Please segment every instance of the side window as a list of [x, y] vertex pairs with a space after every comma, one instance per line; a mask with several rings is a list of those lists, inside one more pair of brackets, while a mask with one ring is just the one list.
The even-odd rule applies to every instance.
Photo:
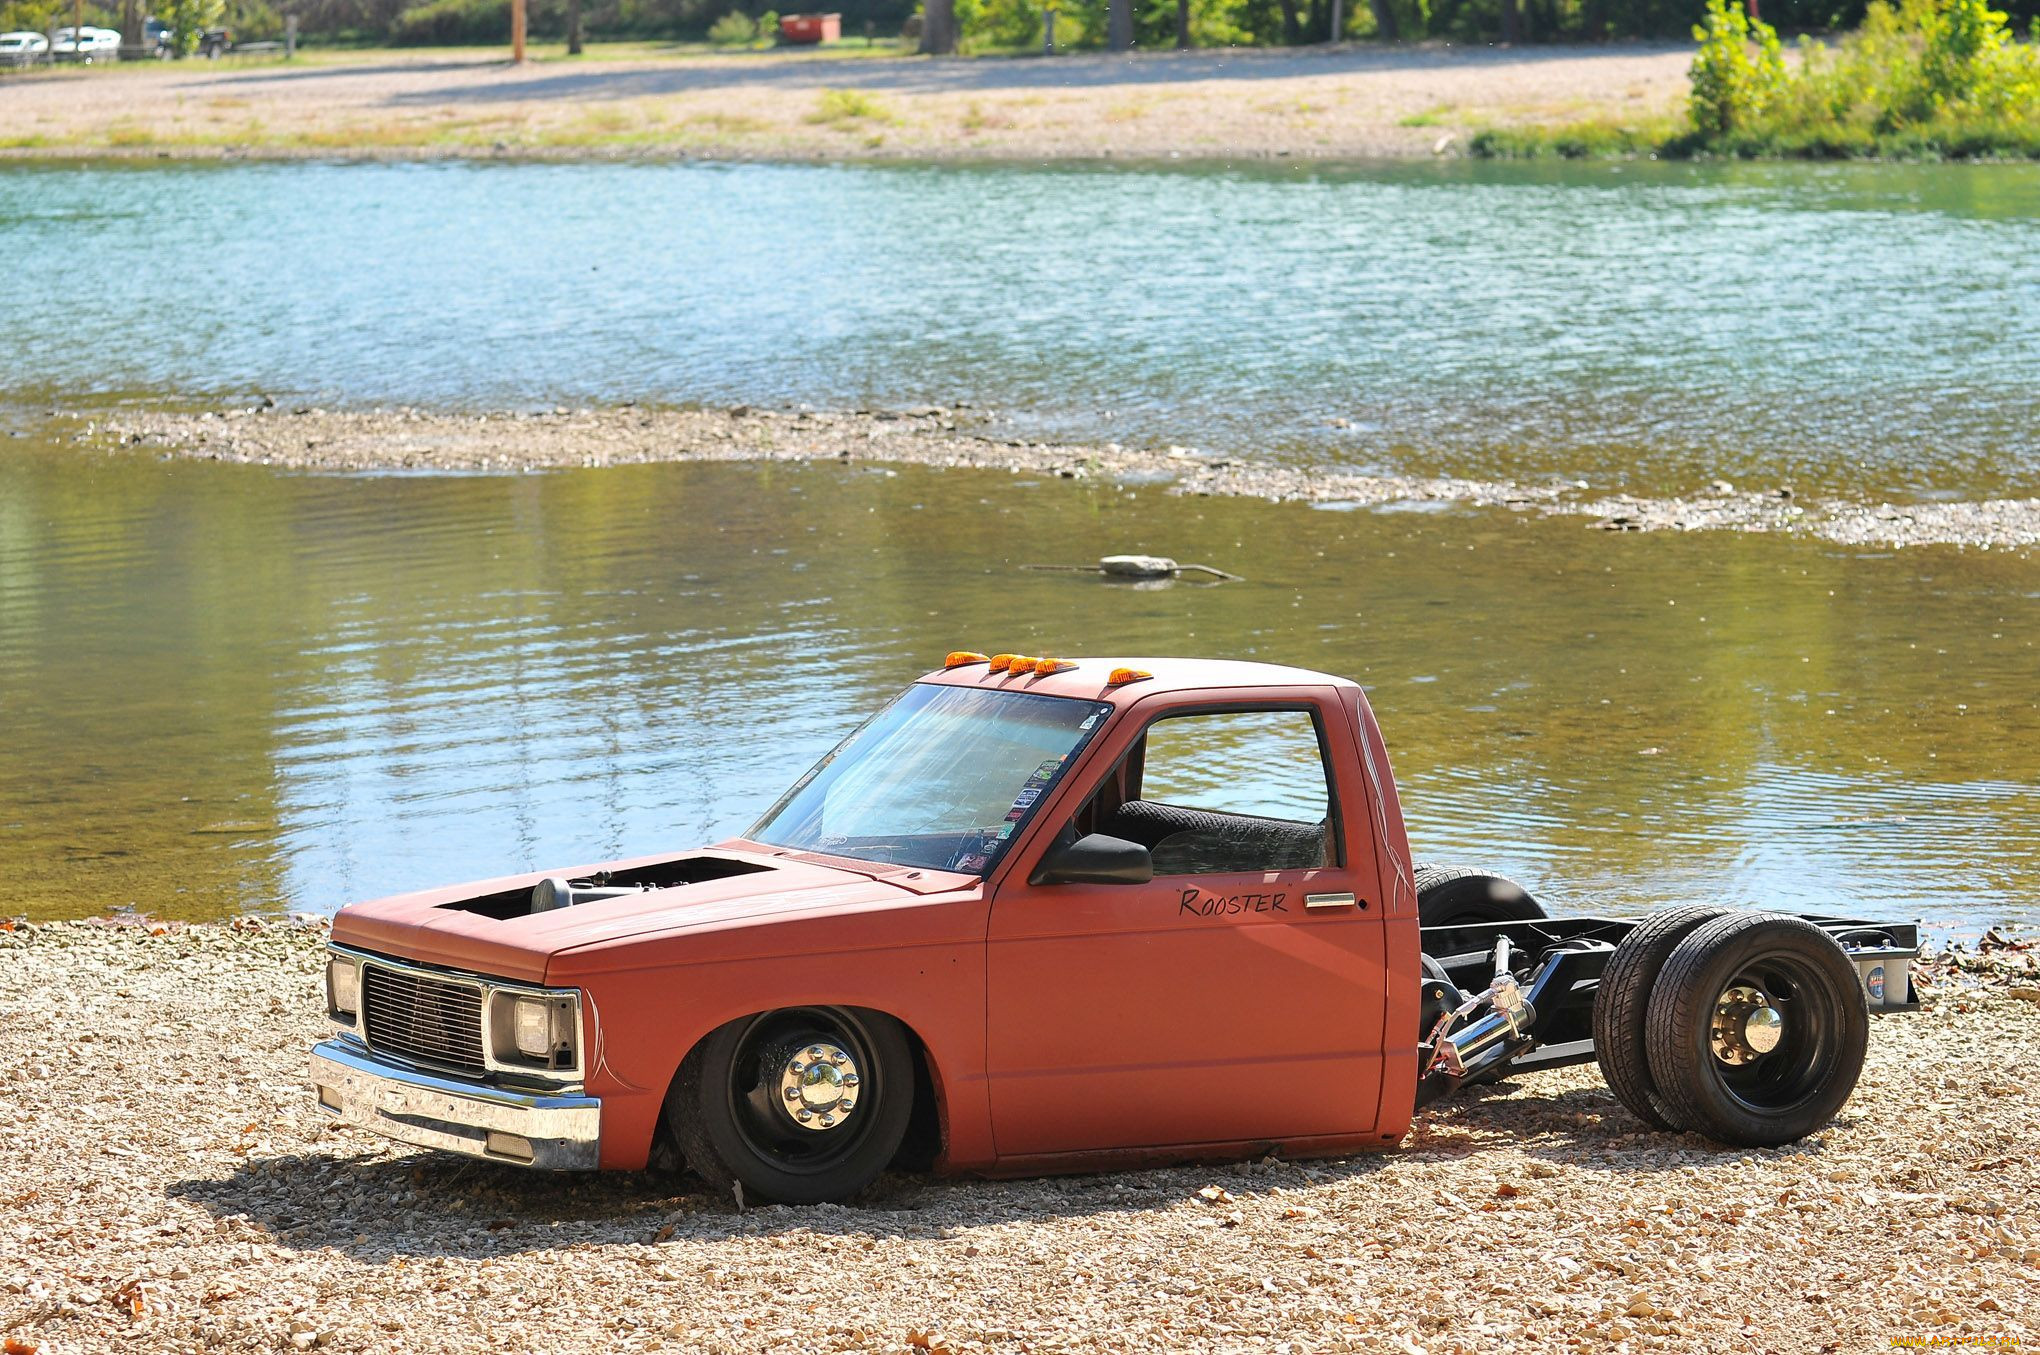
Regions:
[[1134, 795], [1118, 806], [1105, 831], [1149, 846], [1157, 876], [1295, 870], [1328, 865], [1334, 848], [1330, 826], [1331, 798], [1315, 719], [1304, 709], [1204, 713], [1164, 718], [1148, 728]]

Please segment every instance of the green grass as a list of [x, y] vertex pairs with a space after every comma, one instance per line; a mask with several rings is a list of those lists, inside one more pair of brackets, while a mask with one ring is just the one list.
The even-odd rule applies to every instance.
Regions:
[[805, 117], [806, 122], [841, 127], [860, 121], [887, 123], [898, 121], [891, 110], [875, 96], [860, 90], [831, 88], [821, 92], [816, 109]]
[[1419, 128], [1437, 126], [1452, 120], [1452, 115], [1456, 111], [1453, 105], [1439, 105], [1423, 111], [1406, 115], [1398, 119], [1398, 127]]
[[1641, 126], [1592, 121], [1546, 127], [1484, 128], [1469, 138], [1468, 153], [1475, 158], [1527, 160], [1642, 159], [1753, 159], [1941, 161], [2040, 159], [2040, 120], [2003, 118], [1945, 118], [1934, 122], [1881, 132], [1867, 126], [1846, 124], [1757, 126], [1710, 139], [1699, 136], [1690, 126], [1669, 120]]

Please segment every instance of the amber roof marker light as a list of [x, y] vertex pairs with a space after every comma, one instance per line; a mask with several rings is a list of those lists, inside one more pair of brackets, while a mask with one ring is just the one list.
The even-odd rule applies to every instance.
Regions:
[[1147, 671], [1125, 667], [1113, 669], [1107, 679], [1107, 687], [1114, 687], [1144, 680], [1152, 680], [1153, 674]]
[[990, 663], [989, 657], [982, 653], [967, 651], [952, 651], [947, 654], [944, 664], [945, 670], [976, 664]]
[[1036, 676], [1045, 676], [1074, 669], [1078, 666], [1075, 662], [1054, 658], [1039, 658], [1034, 661], [1033, 671]]
[[1007, 671], [1013, 664], [1016, 656], [1009, 653], [992, 655], [988, 661], [989, 671], [995, 673]]

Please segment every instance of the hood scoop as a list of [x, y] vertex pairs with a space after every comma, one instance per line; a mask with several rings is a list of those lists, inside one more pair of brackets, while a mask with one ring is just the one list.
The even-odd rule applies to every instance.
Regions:
[[540, 880], [534, 885], [448, 902], [436, 906], [504, 920], [650, 892], [773, 870], [771, 865], [721, 856], [698, 855], [681, 857], [623, 869], [597, 871], [583, 877], [552, 876]]

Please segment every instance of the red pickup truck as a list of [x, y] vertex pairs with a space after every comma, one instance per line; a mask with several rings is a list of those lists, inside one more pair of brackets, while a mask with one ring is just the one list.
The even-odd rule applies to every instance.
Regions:
[[1067, 660], [957, 652], [872, 717], [794, 785], [743, 837], [698, 850], [438, 889], [349, 906], [336, 917], [325, 984], [335, 1033], [313, 1052], [310, 1077], [325, 1111], [400, 1141], [529, 1167], [633, 1169], [682, 1161], [739, 1199], [841, 1200], [891, 1166], [1003, 1175], [1264, 1154], [1340, 1155], [1397, 1144], [1418, 1107], [1462, 1085], [1519, 1069], [1598, 1060], [1618, 1098], [1647, 1123], [1745, 1145], [1784, 1143], [1825, 1126], [1853, 1090], [1873, 1011], [1909, 1008], [1912, 927], [1691, 905], [1633, 919], [1549, 916], [1520, 886], [1481, 871], [1413, 866], [1385, 744], [1359, 686], [1321, 673], [1257, 663], [1179, 659]]

